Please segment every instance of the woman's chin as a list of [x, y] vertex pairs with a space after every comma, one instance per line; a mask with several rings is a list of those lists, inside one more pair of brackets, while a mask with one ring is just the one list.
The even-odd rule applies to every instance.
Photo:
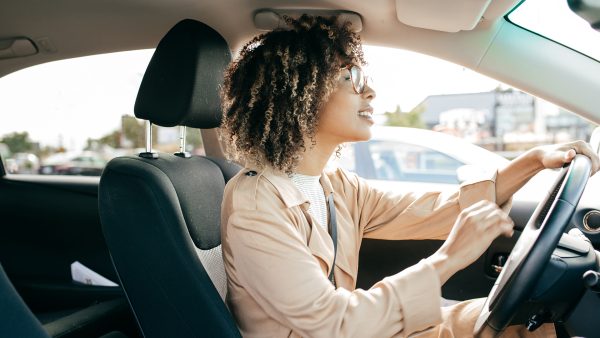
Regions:
[[370, 127], [370, 126], [367, 128], [363, 128], [355, 134], [355, 138], [351, 141], [349, 142], [361, 142], [370, 140], [372, 137], [372, 133]]

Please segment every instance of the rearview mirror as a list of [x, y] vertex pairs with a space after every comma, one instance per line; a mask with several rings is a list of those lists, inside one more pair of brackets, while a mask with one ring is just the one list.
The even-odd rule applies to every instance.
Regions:
[[568, 4], [571, 10], [578, 15], [590, 23], [591, 27], [600, 32], [600, 2], [597, 0], [568, 0]]

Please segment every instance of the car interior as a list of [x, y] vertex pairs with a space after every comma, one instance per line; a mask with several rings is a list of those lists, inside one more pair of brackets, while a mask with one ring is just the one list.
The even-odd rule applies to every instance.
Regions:
[[[135, 100], [134, 115], [146, 121], [146, 149], [138, 154], [112, 159], [99, 177], [18, 175], [8, 174], [0, 160], [0, 314], [0, 337], [240, 337], [240, 333], [224, 302], [226, 276], [223, 269], [220, 248], [220, 205], [225, 185], [243, 167], [228, 160], [217, 132], [220, 121], [219, 92], [224, 69], [244, 43], [259, 33], [282, 26], [284, 15], [337, 15], [351, 22], [365, 44], [405, 49], [441, 58], [501, 81], [560, 106], [596, 123], [600, 122], [597, 94], [600, 90], [600, 61], [512, 23], [507, 16], [521, 1], [458, 0], [294, 1], [284, 3], [272, 0], [253, 1], [135, 0], [102, 2], [57, 0], [52, 2], [27, 0], [2, 2], [0, 13], [0, 78], [35, 65], [83, 56], [156, 47]], [[453, 276], [442, 288], [443, 298], [454, 300], [488, 297], [476, 329], [481, 336], [499, 334], [508, 324], [527, 324], [534, 328], [545, 322], [555, 322], [559, 337], [598, 336], [598, 325], [592, 319], [599, 306], [600, 275], [596, 250], [600, 250], [600, 204], [595, 194], [600, 185], [598, 177], [589, 178], [590, 162], [579, 156], [571, 166], [562, 169], [543, 200], [531, 201], [514, 200], [510, 215], [517, 229], [513, 238], [499, 237], [476, 262]], [[435, 252], [443, 242], [438, 240], [412, 241], [364, 240], [361, 246], [358, 288], [368, 288], [381, 279], [404, 269]], [[165, 153], [152, 150], [152, 125], [180, 127], [182, 146], [177, 153]], [[72, 281], [70, 266], [76, 260], [119, 285], [97, 286]], [[200, 128], [206, 156], [191, 155], [185, 151], [186, 129]], [[599, 11], [592, 1], [570, 1], [573, 9], [598, 30]], [[563, 235], [571, 229], [580, 229], [586, 238]], [[2, 119], [10, 118], [10, 112], [3, 112]]]

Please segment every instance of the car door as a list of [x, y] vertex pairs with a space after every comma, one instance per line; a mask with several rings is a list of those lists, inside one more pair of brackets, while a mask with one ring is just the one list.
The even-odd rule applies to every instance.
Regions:
[[[0, 132], [0, 260], [7, 275], [27, 305], [44, 325], [69, 316], [86, 319], [78, 328], [92, 324], [100, 331], [111, 329], [127, 333], [134, 338], [139, 335], [133, 316], [128, 307], [103, 236], [98, 211], [98, 194], [99, 176], [107, 159], [127, 153], [133, 153], [135, 144], [126, 137], [144, 133], [143, 122], [121, 114], [133, 103], [137, 89], [135, 80], [140, 78], [151, 54], [143, 51], [142, 58], [124, 54], [74, 59], [39, 65], [0, 78], [0, 99], [5, 107]], [[125, 150], [111, 147], [112, 142], [122, 142], [130, 147]], [[126, 92], [131, 97], [124, 101], [119, 100]], [[120, 64], [128, 60], [137, 64]], [[73, 333], [79, 329], [69, 328]], [[25, 99], [33, 96], [36, 100]], [[123, 132], [122, 125], [128, 128]]]
[[37, 175], [2, 175], [0, 179], [0, 212], [2, 219], [0, 230], [0, 260], [6, 272], [21, 295], [34, 312], [50, 312], [80, 307], [92, 303], [122, 296], [120, 287], [97, 286], [74, 282], [71, 273], [71, 263], [78, 262], [112, 281], [119, 281], [111, 263], [109, 254], [102, 235], [97, 208], [97, 199], [98, 177], [61, 177]]

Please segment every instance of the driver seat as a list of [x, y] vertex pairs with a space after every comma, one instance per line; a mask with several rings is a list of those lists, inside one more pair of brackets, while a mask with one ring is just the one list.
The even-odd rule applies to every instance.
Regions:
[[[108, 163], [102, 175], [99, 188], [99, 210], [104, 235], [121, 284], [144, 337], [241, 337], [235, 322], [223, 301], [226, 283], [220, 247], [220, 206], [226, 181], [241, 168], [227, 161], [199, 156], [191, 156], [183, 150], [175, 154], [156, 153], [148, 149], [139, 155], [115, 158]], [[231, 59], [229, 47], [221, 35], [206, 25], [190, 19], [178, 22], [160, 42], [150, 62], [141, 84], [135, 104], [135, 116], [164, 127], [181, 126], [207, 129], [219, 126], [221, 117], [219, 88], [223, 80], [223, 73]], [[147, 135], [151, 133], [151, 124], [147, 123]]]

